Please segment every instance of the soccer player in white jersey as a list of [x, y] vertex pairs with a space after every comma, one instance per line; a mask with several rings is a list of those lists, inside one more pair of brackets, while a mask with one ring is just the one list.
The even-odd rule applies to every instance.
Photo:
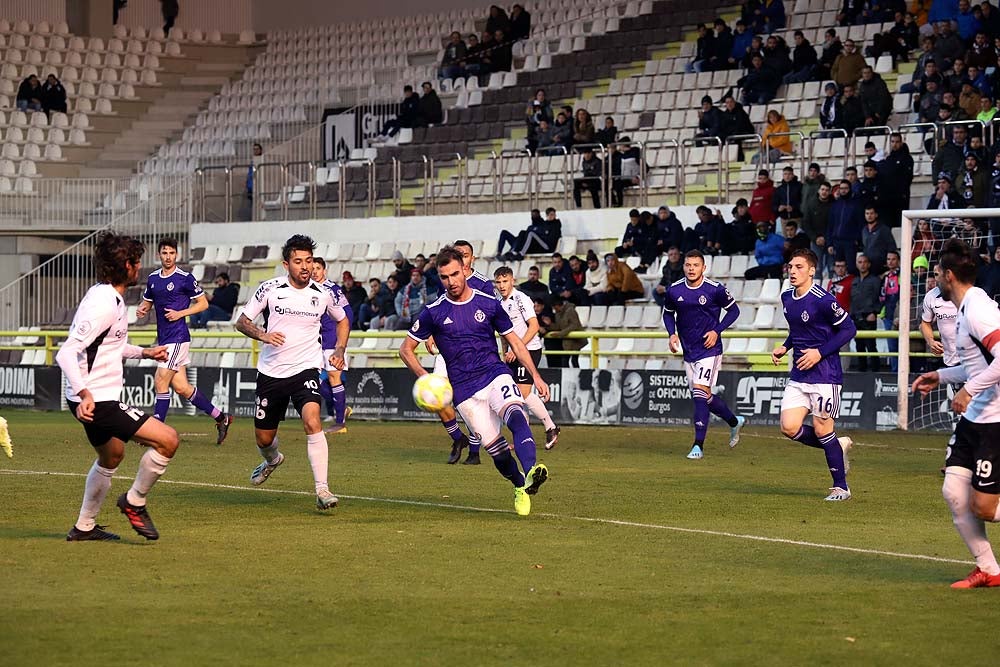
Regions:
[[146, 509], [147, 495], [166, 468], [179, 446], [176, 430], [121, 401], [123, 382], [123, 358], [166, 359], [166, 346], [143, 348], [128, 343], [128, 314], [124, 299], [127, 288], [138, 283], [144, 246], [138, 239], [108, 232], [102, 235], [95, 246], [94, 261], [98, 283], [90, 288], [79, 305], [67, 338], [55, 358], [66, 379], [66, 401], [75, 418], [80, 422], [97, 456], [86, 478], [84, 497], [78, 519], [67, 535], [67, 541], [118, 540], [119, 536], [95, 524], [98, 514], [111, 486], [113, 475], [124, 457], [126, 441], [134, 440], [148, 448], [140, 459], [138, 471], [129, 490], [118, 497], [117, 505], [137, 533], [149, 540], [157, 540], [159, 535]]
[[[932, 279], [936, 285], [926, 293], [923, 301], [921, 319], [919, 328], [928, 348], [934, 355], [942, 357], [943, 364], [947, 367], [957, 366], [961, 363], [957, 353], [955, 340], [957, 320], [957, 309], [951, 301], [943, 297], [937, 283], [938, 278], [942, 273], [940, 265], [936, 265], [932, 276], [928, 278], [928, 284]], [[955, 441], [954, 428], [958, 424], [956, 419], [951, 437], [948, 444], [953, 446]], [[933, 328], [936, 323], [940, 336], [940, 340], [934, 339]]]
[[143, 319], [149, 311], [155, 308], [157, 327], [157, 342], [167, 347], [168, 359], [158, 364], [154, 379], [156, 396], [153, 416], [161, 421], [166, 421], [171, 388], [216, 421], [217, 445], [222, 445], [234, 418], [218, 408], [186, 379], [191, 338], [186, 317], [209, 309], [208, 301], [201, 287], [193, 276], [177, 267], [177, 239], [166, 237], [159, 240], [157, 248], [162, 268], [149, 274], [137, 315]]
[[[418, 377], [426, 374], [415, 354], [416, 346], [433, 336], [452, 373], [451, 381], [457, 409], [471, 430], [479, 435], [500, 474], [514, 484], [514, 510], [522, 516], [530, 513], [531, 497], [549, 477], [546, 467], [536, 460], [535, 443], [524, 410], [520, 391], [508, 368], [499, 358], [495, 337], [498, 332], [514, 352], [516, 357], [527, 369], [542, 400], [548, 399], [548, 387], [540, 377], [529, 353], [499, 301], [492, 295], [473, 289], [466, 280], [461, 254], [450, 246], [438, 252], [436, 265], [446, 293], [420, 313], [400, 348], [400, 356], [406, 366]], [[505, 422], [512, 432], [515, 458], [500, 429]]]
[[955, 444], [949, 447], [942, 491], [953, 517], [953, 523], [975, 560], [976, 566], [967, 577], [952, 584], [952, 588], [1000, 587], [1000, 568], [986, 533], [985, 522], [1000, 522], [1000, 378], [1000, 308], [982, 289], [975, 287], [977, 260], [973, 250], [961, 240], [954, 239], [947, 242], [939, 259], [938, 285], [942, 296], [953, 302], [958, 310], [955, 341], [961, 364], [922, 374], [913, 384], [913, 390], [926, 394], [941, 383], [965, 383], [953, 400], [953, 410], [962, 416], [955, 432]]
[[[851, 496], [846, 477], [849, 467], [848, 452], [854, 442], [849, 438], [836, 436], [834, 420], [839, 416], [841, 386], [844, 377], [838, 351], [855, 336], [856, 328], [849, 315], [829, 292], [814, 284], [818, 258], [810, 249], [793, 251], [788, 267], [790, 287], [781, 294], [783, 310], [790, 331], [784, 343], [773, 349], [772, 360], [775, 365], [792, 349], [793, 361], [788, 382], [783, 393], [780, 410], [781, 431], [785, 436], [808, 446], [823, 450], [834, 482], [826, 501], [847, 501]], [[812, 425], [805, 423], [805, 418], [812, 413]]]
[[[337, 370], [345, 369], [344, 357], [350, 331], [349, 319], [344, 309], [336, 303], [332, 292], [312, 280], [314, 242], [309, 236], [295, 235], [288, 239], [282, 249], [283, 263], [288, 275], [263, 282], [242, 310], [236, 324], [237, 330], [265, 344], [259, 356], [256, 388], [255, 439], [263, 460], [250, 475], [253, 485], [262, 485], [285, 458], [278, 445], [277, 432], [290, 400], [301, 417], [307, 437], [307, 454], [314, 478], [317, 508], [322, 509], [335, 508], [339, 501], [328, 489], [328, 444], [322, 428], [320, 382], [318, 367], [323, 354], [320, 333], [321, 318], [326, 313], [337, 325], [336, 347], [327, 361]], [[260, 314], [263, 318], [263, 327], [256, 326], [253, 321]]]
[[[521, 338], [537, 369], [542, 357], [542, 343], [538, 333], [538, 322], [531, 299], [514, 287], [514, 275], [511, 268], [505, 266], [497, 269], [494, 273], [496, 290], [500, 297], [502, 305], [513, 323], [515, 333]], [[555, 424], [541, 399], [534, 393], [532, 379], [526, 367], [518, 361], [512, 349], [504, 345], [504, 359], [513, 374], [529, 412], [538, 418], [543, 423], [546, 433], [545, 449], [551, 449], [556, 445], [561, 429]]]

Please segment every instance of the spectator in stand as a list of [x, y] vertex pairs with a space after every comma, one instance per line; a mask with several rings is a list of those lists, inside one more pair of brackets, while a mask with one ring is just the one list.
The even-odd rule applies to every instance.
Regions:
[[618, 133], [618, 130], [615, 125], [613, 117], [610, 116], [605, 118], [604, 128], [596, 131], [594, 138], [594, 142], [606, 146], [616, 142]]
[[877, 165], [874, 161], [866, 161], [863, 167], [864, 176], [860, 181], [857, 190], [857, 195], [861, 201], [862, 205], [866, 207], [870, 206], [881, 212], [882, 200], [881, 182], [878, 176]]
[[770, 163], [778, 162], [794, 153], [791, 137], [787, 134], [790, 130], [788, 121], [776, 109], [770, 109], [767, 114], [765, 127], [762, 136], [762, 142], [767, 151], [766, 154], [760, 153], [754, 156], [753, 164], [760, 164], [763, 155], [763, 162]]
[[478, 36], [474, 34], [470, 34], [466, 40], [467, 45], [466, 56], [460, 63], [464, 70], [466, 75], [471, 76], [476, 76], [478, 81], [482, 83], [489, 72], [490, 68], [484, 65], [483, 55], [484, 47], [480, 42]]
[[[528, 228], [519, 232], [516, 236], [507, 230], [501, 230], [496, 257], [498, 261], [522, 261], [527, 254], [549, 253], [554, 250], [561, 236], [561, 223], [554, 208], [550, 207], [546, 209], [546, 216], [543, 220], [538, 209], [532, 209], [531, 214], [531, 221]], [[511, 250], [504, 252], [504, 245], [509, 245]]]
[[825, 96], [819, 110], [820, 126], [825, 130], [833, 130], [839, 127], [837, 114], [839, 102], [838, 91], [836, 84], [829, 81], [824, 87]]
[[783, 224], [784, 238], [784, 249], [783, 262], [787, 264], [793, 253], [799, 250], [809, 249], [811, 246], [811, 241], [808, 236], [800, 229], [797, 221], [793, 220], [789, 220]]
[[[368, 297], [361, 307], [356, 323], [358, 328], [362, 330], [376, 330], [384, 328], [388, 317], [395, 314], [395, 292], [377, 278], [370, 278]], [[390, 280], [395, 284], [395, 278], [391, 276]]]
[[423, 254], [417, 254], [413, 261], [414, 267], [423, 273], [425, 282], [429, 289], [439, 294], [443, 294], [445, 290], [437, 271], [433, 263], [428, 261]]
[[873, 206], [866, 204], [864, 212], [866, 226], [862, 227], [861, 238], [862, 251], [868, 258], [871, 264], [872, 273], [881, 274], [885, 269], [887, 256], [890, 251], [896, 250], [895, 242], [890, 229], [880, 222], [877, 209]]
[[944, 77], [940, 71], [937, 62], [932, 59], [927, 59], [919, 69], [917, 69], [912, 82], [901, 87], [901, 92], [908, 93], [914, 93], [913, 103], [916, 111], [919, 107], [918, 103], [926, 92], [928, 82], [933, 81], [937, 84], [939, 96], [944, 91], [945, 81]]
[[394, 118], [387, 120], [380, 132], [380, 136], [376, 139], [383, 139], [394, 136], [402, 128], [410, 128], [417, 127], [419, 115], [419, 107], [420, 99], [414, 92], [412, 86], [404, 85], [404, 97], [400, 105], [399, 113]]
[[930, 4], [927, 20], [934, 27], [940, 27], [940, 24], [945, 22], [949, 23], [957, 20], [959, 8], [958, 0], [933, 0]]
[[893, 132], [890, 136], [889, 146], [890, 150], [884, 161], [879, 163], [879, 175], [882, 182], [882, 205], [886, 214], [885, 221], [890, 227], [898, 227], [901, 223], [901, 214], [903, 210], [910, 208], [910, 189], [914, 176], [914, 161], [910, 153], [908, 146], [903, 140], [901, 133]]
[[967, 154], [975, 154], [979, 161], [980, 169], [983, 169], [988, 164], [987, 151], [980, 136], [972, 136], [969, 140], [969, 145], [967, 150]]
[[598, 305], [605, 305], [605, 297], [608, 287], [606, 267], [600, 261], [592, 249], [587, 255], [587, 269], [585, 279], [585, 288], [591, 304]]
[[742, 88], [742, 102], [747, 105], [766, 104], [774, 99], [781, 82], [779, 74], [773, 70], [764, 66], [763, 56], [755, 53], [751, 58], [751, 67], [743, 77], [738, 80], [738, 86]]
[[743, 61], [749, 51], [754, 34], [746, 29], [746, 24], [740, 19], [736, 24], [732, 47], [726, 65], [726, 69], [737, 69]]
[[561, 148], [567, 151], [571, 148], [573, 141], [573, 127], [567, 116], [564, 112], [558, 112], [555, 122], [551, 126], [552, 151], [549, 151], [553, 154], [562, 154]]
[[621, 244], [615, 248], [615, 255], [620, 258], [635, 256], [639, 255], [642, 248], [644, 248], [647, 242], [648, 228], [642, 224], [640, 211], [634, 208], [629, 211], [629, 222], [624, 231]]
[[493, 33], [495, 45], [492, 49], [490, 56], [490, 72], [508, 72], [512, 70], [513, 64], [513, 56], [512, 43], [506, 36], [505, 30], [498, 30]]
[[929, 258], [931, 254], [935, 251], [938, 245], [938, 240], [931, 228], [929, 219], [919, 219], [917, 222], [917, 228], [914, 234], [911, 256], [915, 258], [922, 256]]
[[778, 76], [782, 78], [792, 70], [792, 62], [790, 56], [790, 50], [785, 41], [781, 38], [771, 34], [767, 39], [763, 48], [764, 66], [775, 72]]
[[733, 219], [729, 225], [727, 231], [729, 242], [726, 250], [728, 254], [749, 254], [754, 251], [756, 240], [756, 230], [749, 211], [749, 204], [745, 198], [739, 198], [732, 210]]
[[[917, 111], [919, 121], [927, 123], [936, 123], [940, 115], [941, 107], [943, 103], [943, 96], [940, 91], [938, 81], [931, 79], [926, 82], [926, 91], [922, 94], [914, 93], [914, 97], [919, 99]], [[947, 110], [949, 114], [951, 110], [949, 106]]]
[[942, 172], [938, 174], [935, 191], [930, 197], [926, 208], [930, 210], [945, 210], [959, 207], [959, 203], [952, 186], [952, 176], [946, 172]]
[[530, 150], [535, 151], [538, 145], [538, 131], [543, 121], [547, 124], [554, 119], [551, 104], [548, 100], [544, 89], [540, 88], [535, 91], [534, 97], [527, 107], [526, 116], [528, 129], [527, 138], [527, 145]]
[[861, 236], [861, 230], [864, 223], [864, 213], [859, 199], [853, 194], [850, 182], [845, 179], [839, 183], [835, 199], [830, 208], [827, 230], [827, 252], [831, 259], [844, 259], [847, 263], [850, 272], [856, 271], [856, 256]]
[[784, 29], [786, 22], [785, 8], [782, 0], [761, 0], [754, 10], [750, 26], [751, 30], [756, 33], [770, 34]]
[[990, 176], [985, 169], [979, 168], [979, 158], [975, 153], [969, 152], [964, 158], [964, 167], [959, 173], [956, 183], [961, 207], [967, 208], [971, 207], [980, 208], [986, 204], [990, 189]]
[[701, 108], [698, 113], [699, 120], [698, 125], [698, 129], [695, 135], [696, 138], [709, 137], [719, 137], [721, 132], [722, 112], [716, 107], [715, 107], [710, 96], [706, 95], [701, 98]]
[[975, 35], [982, 27], [980, 22], [974, 14], [969, 0], [959, 0], [959, 11], [956, 20], [959, 36], [963, 41], [967, 43], [973, 40]]
[[869, 141], [864, 144], [864, 153], [866, 157], [866, 161], [871, 161], [877, 163], [879, 163], [885, 159], [885, 153], [880, 149], [878, 149], [874, 142]]
[[852, 287], [855, 276], [847, 271], [847, 264], [845, 260], [841, 259], [834, 262], [833, 267], [833, 275], [827, 284], [826, 289], [837, 301], [841, 308], [850, 313]]
[[861, 15], [865, 5], [864, 0], [844, 0], [841, 10], [838, 13], [836, 18], [839, 25], [845, 27], [859, 24]]
[[570, 269], [560, 253], [553, 253], [552, 257], [553, 261], [549, 271], [548, 285], [550, 293], [554, 297], [568, 291], [570, 282]]
[[971, 81], [967, 80], [962, 83], [961, 90], [959, 97], [959, 105], [969, 118], [975, 118], [978, 114], [980, 110], [980, 100], [982, 96], [974, 87]]
[[352, 309], [352, 313], [359, 312], [361, 306], [367, 297], [367, 295], [363, 287], [355, 282], [352, 272], [344, 271], [342, 275], [341, 288]]
[[858, 95], [862, 102], [865, 118], [864, 123], [866, 127], [886, 125], [892, 112], [893, 104], [892, 96], [887, 85], [880, 75], [874, 71], [871, 66], [865, 65], [861, 71], [861, 81], [858, 87]]
[[497, 30], [501, 30], [506, 33], [510, 31], [510, 20], [505, 10], [496, 5], [491, 5], [489, 9], [489, 15], [486, 22], [486, 30], [491, 33], [495, 34]]
[[821, 172], [819, 164], [814, 162], [809, 164], [806, 175], [802, 182], [801, 209], [804, 218], [817, 199], [820, 185], [826, 181], [825, 177]]
[[397, 282], [401, 285], [409, 284], [410, 274], [414, 266], [406, 258], [400, 250], [395, 250], [391, 257], [392, 262], [396, 269], [392, 274], [396, 276]]
[[826, 237], [833, 200], [831, 183], [823, 181], [820, 185], [815, 199], [803, 215], [801, 228], [812, 241], [811, 248], [818, 258], [817, 273], [820, 277], [828, 272], [832, 258], [828, 255]]
[[967, 148], [967, 129], [961, 125], [956, 125], [952, 131], [952, 139], [939, 147], [932, 161], [932, 173], [936, 174], [947, 173], [952, 181], [962, 169]]
[[644, 294], [642, 283], [634, 271], [625, 262], [620, 262], [614, 254], [609, 253], [604, 257], [607, 266], [608, 288], [606, 293], [609, 305], [624, 305], [629, 300], [642, 298]]
[[443, 111], [441, 101], [430, 82], [424, 82], [422, 85], [423, 95], [420, 100], [419, 105], [419, 114], [420, 122], [429, 125], [437, 125], [443, 123]]
[[703, 66], [703, 71], [716, 71], [729, 69], [728, 63], [728, 59], [733, 49], [734, 40], [733, 33], [724, 20], [720, 18], [716, 18], [713, 25], [715, 34], [710, 54]]
[[745, 280], [756, 280], [766, 278], [781, 278], [784, 267], [784, 239], [772, 231], [771, 222], [761, 221], [756, 223], [757, 238], [754, 254], [758, 265], [745, 270]]
[[255, 167], [263, 153], [263, 149], [261, 144], [255, 142], [252, 146], [252, 156], [247, 169], [245, 180], [245, 200], [239, 211], [238, 216], [241, 221], [248, 221], [253, 219], [254, 215], [253, 208]]
[[763, 169], [758, 172], [756, 182], [756, 186], [752, 193], [749, 209], [750, 216], [755, 224], [763, 221], [770, 222], [774, 222], [774, 208], [773, 204], [775, 189], [774, 182], [770, 179], [768, 171]]
[[828, 29], [825, 34], [823, 48], [814, 75], [814, 79], [821, 80], [826, 80], [831, 78], [831, 72], [834, 64], [843, 51], [843, 45], [839, 37], [834, 29]]
[[478, 54], [477, 58], [480, 64], [480, 73], [483, 74], [491, 73], [494, 69], [494, 65], [492, 60], [497, 44], [492, 33], [484, 30], [481, 35], [478, 45]]
[[680, 250], [677, 246], [673, 246], [668, 249], [666, 261], [663, 264], [662, 273], [662, 277], [658, 285], [654, 288], [653, 295], [653, 299], [657, 305], [662, 306], [665, 298], [665, 294], [668, 287], [678, 280], [684, 278], [683, 261]]
[[[724, 107], [721, 111], [720, 130], [719, 138], [724, 142], [731, 136], [755, 133], [755, 129], [747, 113], [731, 94], [724, 97]], [[738, 160], [743, 161], [742, 145], [738, 150]]]
[[570, 269], [570, 285], [569, 294], [566, 298], [575, 305], [590, 305], [591, 302], [587, 291], [586, 280], [587, 269], [583, 262], [575, 254], [569, 258], [568, 262]]
[[856, 166], [849, 166], [844, 173], [844, 179], [848, 181], [851, 185], [851, 192], [856, 197], [860, 197], [861, 183], [858, 177], [858, 172]]
[[866, 64], [864, 57], [858, 52], [854, 40], [849, 39], [844, 42], [844, 51], [836, 58], [831, 69], [831, 77], [842, 89], [848, 85], [852, 85], [857, 83]]
[[656, 224], [657, 232], [658, 254], [661, 254], [672, 246], [680, 247], [683, 242], [684, 236], [684, 228], [674, 213], [666, 206], [660, 206], [657, 212]]
[[894, 17], [894, 26], [888, 31], [875, 34], [873, 38], [873, 45], [866, 49], [866, 54], [876, 59], [885, 54], [891, 55], [894, 66], [898, 61], [907, 62], [909, 58], [909, 52], [917, 48], [919, 40], [919, 30], [912, 12], [904, 14], [897, 11]]
[[1000, 15], [994, 7], [987, 0], [979, 4], [981, 15], [980, 21], [982, 28], [991, 39], [1000, 35]]
[[528, 279], [519, 285], [518, 289], [534, 300], [537, 299], [547, 300], [549, 297], [549, 290], [546, 284], [540, 281], [540, 270], [538, 266], [531, 266], [528, 271]]
[[596, 132], [595, 127], [591, 116], [587, 110], [581, 108], [576, 111], [573, 127], [573, 133], [572, 140], [573, 144], [593, 144]]
[[[988, 199], [988, 206], [994, 208], [1000, 208], [1000, 150], [993, 150], [994, 160], [990, 170], [990, 191]], [[993, 218], [989, 220], [990, 246], [1000, 246], [1000, 218]]]
[[[534, 148], [536, 153], [540, 155], [549, 155], [559, 153], [555, 148], [554, 139], [554, 131], [548, 120], [543, 118], [534, 133]], [[529, 149], [532, 147], [529, 143]]]
[[67, 100], [66, 91], [63, 85], [55, 75], [50, 73], [46, 78], [46, 82], [42, 85], [41, 98], [43, 109], [47, 116], [54, 112], [67, 113]]
[[641, 153], [639, 146], [631, 144], [631, 139], [627, 136], [622, 136], [617, 145], [610, 146], [611, 174], [611, 195], [613, 207], [623, 207], [624, 189], [635, 187], [640, 184], [643, 165]]
[[411, 271], [409, 283], [403, 287], [395, 297], [395, 314], [387, 318], [386, 330], [399, 330], [408, 329], [420, 314], [426, 305], [437, 299], [437, 293], [430, 290], [426, 284], [422, 272], [415, 268]]
[[836, 114], [838, 121], [837, 126], [841, 129], [845, 130], [849, 135], [854, 133], [855, 130], [865, 125], [865, 111], [863, 103], [856, 95], [856, 89], [854, 84], [848, 84], [843, 87], [843, 91], [838, 102], [838, 106]]
[[961, 226], [956, 229], [951, 237], [961, 240], [971, 248], [979, 258], [979, 265], [987, 262], [989, 258], [988, 244], [988, 240], [986, 236], [973, 218], [963, 218]]
[[[898, 250], [893, 249], [887, 254], [886, 265], [887, 269], [882, 279], [882, 285], [880, 295], [880, 301], [883, 307], [881, 312], [882, 316], [883, 328], [887, 331], [898, 330], [899, 325], [897, 312], [898, 308], [900, 288], [900, 258]], [[889, 353], [898, 352], [898, 338], [889, 338], [887, 341]], [[888, 367], [893, 371], [897, 370], [897, 356], [889, 356]]]
[[997, 60], [997, 53], [991, 41], [985, 32], [981, 30], [976, 33], [972, 44], [965, 54], [964, 59], [967, 66], [975, 66], [981, 70], [991, 67], [995, 67]]
[[596, 156], [593, 148], [588, 146], [584, 149], [580, 165], [582, 176], [574, 178], [574, 185], [573, 196], [577, 208], [582, 208], [582, 192], [585, 190], [589, 191], [594, 209], [601, 209], [600, 194], [604, 182], [603, 175], [603, 162]]
[[797, 178], [791, 166], [785, 166], [782, 172], [782, 181], [775, 190], [773, 201], [773, 210], [775, 219], [786, 221], [792, 219], [800, 219], [802, 215], [801, 207], [802, 201], [802, 184]]
[[698, 36], [696, 42], [695, 53], [693, 59], [686, 66], [686, 72], [690, 73], [697, 72], [702, 72], [705, 65], [713, 55], [714, 51], [714, 43], [715, 39], [714, 32], [710, 30], [703, 24], [698, 24], [697, 29]]
[[984, 97], [992, 97], [993, 89], [990, 77], [986, 74], [985, 69], [970, 64], [967, 69], [968, 75], [968, 79], [979, 94]]
[[206, 328], [208, 321], [229, 321], [238, 302], [240, 287], [238, 283], [230, 282], [230, 277], [228, 273], [222, 272], [217, 274], [214, 280], [216, 287], [209, 301], [208, 309], [190, 316], [192, 328]]
[[966, 46], [962, 39], [957, 33], [953, 31], [950, 22], [942, 22], [939, 26], [939, 32], [935, 41], [934, 51], [936, 61], [941, 64], [942, 68], [946, 70], [951, 68], [955, 60], [963, 57], [966, 51]]
[[921, 52], [918, 57], [911, 81], [900, 86], [899, 91], [905, 93], [914, 93], [920, 89], [920, 81], [926, 74], [926, 64], [929, 62], [935, 62], [934, 45], [936, 39], [932, 36], [928, 36], [921, 39]]
[[453, 31], [450, 36], [449, 43], [445, 46], [444, 53], [439, 71], [439, 79], [454, 79], [464, 76], [464, 71], [460, 63], [465, 59], [467, 52], [467, 47], [458, 31]]
[[179, 14], [179, 0], [160, 0], [161, 8], [161, 12], [164, 22], [163, 31], [165, 35], [169, 37], [172, 28]]
[[[583, 331], [583, 327], [573, 304], [561, 296], [555, 295], [552, 299], [552, 307], [555, 316], [550, 324], [545, 318], [540, 318], [539, 333], [544, 336], [544, 342], [546, 350], [559, 351], [578, 351], [584, 347], [587, 339], [579, 338], [567, 338], [567, 334], [577, 331]], [[548, 358], [550, 367], [579, 367], [578, 355], [552, 355]]]
[[16, 96], [16, 106], [19, 111], [43, 111], [43, 99], [42, 87], [36, 75], [32, 74], [23, 80], [19, 86]]
[[951, 92], [957, 95], [961, 90], [961, 86], [965, 79], [967, 74], [966, 69], [966, 64], [960, 55], [952, 64], [950, 72], [946, 72], [944, 76], [945, 80], [945, 88], [941, 93]]
[[[858, 254], [856, 261], [858, 274], [852, 283], [850, 313], [859, 331], [875, 331], [877, 327], [877, 317], [881, 309], [880, 297], [881, 291], [881, 281], [878, 275], [872, 272], [869, 258], [862, 254]], [[862, 372], [878, 372], [880, 368], [880, 359], [876, 356], [860, 356], [855, 370]], [[875, 339], [857, 337], [855, 341], [856, 351], [873, 353], [877, 351]]]
[[508, 32], [512, 41], [516, 41], [528, 38], [531, 32], [531, 15], [519, 4], [514, 4], [511, 10], [510, 19], [510, 27]]
[[717, 255], [721, 253], [723, 235], [725, 230], [725, 224], [718, 209], [714, 212], [706, 206], [702, 205], [697, 207], [696, 211], [699, 221], [695, 226], [694, 231], [698, 239], [698, 248], [704, 255]]
[[794, 32], [794, 45], [791, 71], [784, 76], [783, 80], [784, 84], [813, 81], [814, 72], [818, 63], [818, 58], [815, 50], [811, 43], [805, 38], [801, 29]]

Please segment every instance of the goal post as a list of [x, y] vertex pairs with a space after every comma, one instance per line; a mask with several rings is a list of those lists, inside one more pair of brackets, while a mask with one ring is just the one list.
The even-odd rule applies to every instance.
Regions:
[[929, 261], [931, 270], [936, 263], [936, 255], [953, 233], [959, 231], [962, 219], [970, 218], [977, 221], [992, 218], [1000, 218], [1000, 208], [972, 208], [968, 209], [919, 209], [903, 211], [901, 221], [900, 258], [900, 290], [898, 310], [899, 316], [898, 359], [897, 372], [898, 394], [897, 408], [898, 414], [897, 424], [901, 430], [910, 429], [910, 358], [911, 340], [910, 333], [913, 322], [914, 302], [914, 291], [920, 294], [920, 290], [914, 290], [913, 276], [913, 254], [916, 225], [924, 219], [935, 225], [934, 237], [930, 242], [933, 248]]

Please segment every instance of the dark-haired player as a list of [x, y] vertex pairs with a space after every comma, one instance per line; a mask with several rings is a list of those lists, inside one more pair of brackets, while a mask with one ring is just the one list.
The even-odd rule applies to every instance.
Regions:
[[[789, 350], [794, 350], [790, 379], [785, 388], [781, 403], [780, 421], [782, 433], [787, 437], [811, 447], [823, 449], [834, 482], [826, 501], [847, 501], [852, 496], [845, 477], [849, 469], [848, 453], [853, 443], [850, 438], [836, 436], [834, 420], [839, 416], [841, 387], [844, 376], [838, 351], [854, 337], [856, 328], [847, 311], [843, 309], [832, 295], [813, 282], [818, 262], [816, 255], [810, 250], [804, 249], [793, 252], [789, 264], [789, 279], [791, 287], [780, 294], [783, 310], [790, 332], [784, 343], [773, 350], [772, 361], [776, 366]], [[812, 424], [805, 423], [806, 417], [812, 413]]]
[[194, 276], [176, 267], [178, 240], [167, 237], [159, 240], [158, 249], [161, 268], [149, 274], [137, 315], [142, 319], [151, 309], [155, 309], [158, 343], [167, 347], [168, 358], [158, 364], [154, 379], [156, 397], [153, 417], [166, 422], [171, 388], [216, 421], [217, 444], [223, 444], [233, 417], [221, 411], [187, 379], [187, 367], [190, 363], [189, 352], [191, 337], [185, 318], [208, 309], [208, 300]]
[[[426, 374], [415, 354], [416, 346], [433, 336], [450, 371], [455, 405], [470, 429], [480, 435], [499, 472], [514, 485], [514, 506], [519, 515], [530, 514], [531, 497], [547, 479], [548, 473], [544, 465], [536, 462], [535, 443], [523, 408], [524, 403], [516, 383], [497, 352], [495, 335], [499, 333], [514, 352], [515, 356], [527, 369], [542, 400], [548, 399], [548, 388], [539, 375], [531, 357], [499, 302], [492, 294], [473, 289], [467, 281], [462, 256], [455, 248], [446, 247], [437, 254], [436, 265], [446, 293], [421, 311], [400, 348], [400, 356], [407, 367], [418, 377]], [[512, 433], [514, 456], [500, 429], [505, 422]]]
[[[314, 242], [309, 236], [295, 235], [288, 239], [282, 249], [283, 263], [288, 275], [263, 282], [239, 314], [236, 327], [241, 333], [265, 344], [259, 356], [256, 386], [255, 439], [263, 460], [251, 473], [251, 483], [262, 485], [285, 458], [278, 445], [277, 432], [290, 400], [301, 417], [307, 438], [307, 454], [314, 478], [317, 508], [324, 509], [335, 507], [339, 501], [328, 489], [328, 444], [322, 428], [320, 382], [318, 367], [322, 351], [320, 336], [321, 317], [327, 313], [336, 324], [337, 345], [327, 360], [338, 371], [345, 367], [344, 355], [350, 332], [349, 320], [344, 309], [335, 303], [333, 293], [312, 280]], [[263, 317], [263, 327], [256, 326], [253, 321], [258, 315]]]
[[118, 498], [117, 505], [138, 534], [150, 540], [160, 537], [146, 509], [146, 497], [173, 457], [178, 446], [178, 437], [174, 429], [134, 408], [121, 402], [124, 358], [166, 359], [167, 349], [163, 345], [145, 349], [128, 343], [128, 314], [124, 299], [127, 288], [138, 283], [144, 246], [140, 241], [128, 236], [106, 233], [99, 238], [94, 255], [97, 283], [87, 291], [77, 310], [66, 341], [57, 354], [56, 360], [66, 378], [66, 401], [75, 418], [81, 423], [98, 456], [87, 475], [83, 501], [77, 521], [67, 535], [67, 541], [118, 540], [119, 536], [96, 524], [96, 518], [111, 487], [112, 477], [124, 457], [126, 441], [134, 440], [148, 448], [140, 459], [138, 471], [129, 490]]
[[956, 238], [947, 242], [939, 259], [938, 287], [943, 297], [951, 301], [958, 310], [955, 339], [960, 364], [922, 374], [913, 384], [913, 390], [925, 394], [942, 383], [966, 383], [956, 394], [952, 404], [955, 413], [962, 415], [954, 432], [955, 442], [948, 449], [942, 492], [952, 514], [954, 524], [976, 562], [976, 566], [966, 578], [952, 584], [952, 588], [1000, 587], [1000, 569], [986, 533], [985, 522], [1000, 522], [1000, 378], [1000, 309], [985, 291], [975, 286], [977, 261], [974, 250]]
[[738, 444], [745, 417], [734, 415], [721, 396], [714, 396], [712, 392], [721, 364], [723, 350], [721, 333], [736, 321], [741, 311], [726, 286], [704, 277], [705, 265], [704, 255], [698, 249], [686, 253], [683, 266], [685, 277], [672, 283], [664, 293], [663, 310], [663, 324], [670, 335], [669, 346], [674, 354], [682, 347], [686, 372], [694, 403], [695, 439], [687, 458], [695, 460], [703, 458], [703, 449], [711, 411], [731, 427], [729, 445], [732, 449]]

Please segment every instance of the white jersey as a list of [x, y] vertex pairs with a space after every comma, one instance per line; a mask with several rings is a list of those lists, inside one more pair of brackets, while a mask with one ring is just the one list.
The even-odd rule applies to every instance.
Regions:
[[[537, 319], [534, 309], [533, 303], [529, 297], [515, 288], [511, 293], [509, 297], [501, 299], [501, 304], [513, 323], [514, 331], [522, 340], [529, 327], [528, 320]], [[526, 349], [531, 350], [537, 350], [542, 348], [542, 342], [537, 334], [526, 344]]]
[[77, 308], [66, 342], [56, 358], [67, 379], [66, 399], [80, 401], [79, 393], [85, 389], [89, 390], [95, 402], [110, 401], [120, 401], [123, 383], [123, 358], [141, 358], [141, 348], [127, 344], [128, 324], [128, 311], [121, 294], [111, 284], [97, 284], [90, 288]]
[[253, 296], [242, 309], [241, 314], [252, 320], [259, 315], [263, 315], [265, 331], [283, 333], [285, 340], [281, 346], [263, 344], [258, 361], [258, 371], [267, 376], [277, 378], [291, 377], [305, 370], [320, 368], [318, 363], [322, 355], [320, 335], [320, 319], [327, 313], [336, 323], [347, 317], [344, 308], [336, 304], [332, 292], [311, 279], [307, 286], [301, 289], [295, 288], [286, 276], [269, 280], [261, 284]]
[[978, 423], [1000, 423], [1000, 388], [997, 383], [984, 383], [982, 378], [989, 376], [987, 369], [992, 362], [994, 356], [1000, 354], [1000, 308], [981, 288], [971, 287], [966, 293], [958, 312], [956, 332], [956, 349], [961, 362], [960, 367], [942, 369], [938, 371], [942, 382], [966, 382], [965, 389], [974, 395], [964, 415], [967, 420]]
[[954, 366], [960, 363], [956, 348], [956, 331], [958, 311], [952, 302], [943, 298], [937, 286], [925, 294], [922, 307], [922, 321], [929, 323], [936, 323], [943, 348], [943, 360], [946, 366]]

